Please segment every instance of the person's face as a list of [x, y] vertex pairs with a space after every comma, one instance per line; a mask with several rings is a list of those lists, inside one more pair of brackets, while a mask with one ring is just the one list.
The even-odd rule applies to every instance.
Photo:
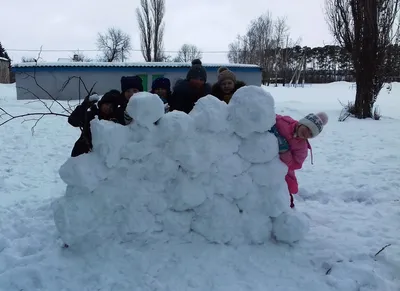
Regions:
[[128, 100], [135, 94], [139, 92], [139, 90], [135, 88], [131, 88], [127, 90], [124, 93], [125, 98]]
[[205, 81], [201, 78], [193, 78], [191, 79], [190, 80], [190, 84], [195, 87], [198, 88], [202, 87], [205, 83]]
[[162, 98], [165, 98], [163, 99], [167, 98], [167, 90], [163, 88], [158, 88], [154, 90], [155, 94], [156, 94]]
[[100, 110], [103, 116], [110, 116], [113, 112], [113, 108], [111, 103], [103, 103], [102, 105], [101, 103]]
[[297, 135], [299, 138], [306, 139], [312, 138], [312, 134], [310, 129], [306, 126], [304, 125], [300, 125], [297, 129]]
[[229, 79], [222, 81], [220, 86], [224, 94], [228, 94], [232, 92], [234, 89], [235, 85], [233, 81]]

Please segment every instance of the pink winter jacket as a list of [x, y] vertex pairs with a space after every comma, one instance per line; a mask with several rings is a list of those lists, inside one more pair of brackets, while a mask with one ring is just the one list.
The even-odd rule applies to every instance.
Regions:
[[288, 172], [285, 178], [287, 183], [290, 194], [298, 194], [298, 184], [297, 179], [295, 174], [295, 170], [301, 169], [304, 162], [307, 157], [308, 153], [308, 149], [312, 150], [308, 140], [298, 138], [294, 136], [295, 131], [298, 121], [295, 120], [288, 116], [276, 115], [276, 126], [278, 131], [280, 135], [286, 139], [289, 145], [289, 149], [287, 152], [280, 154], [281, 161], [285, 163], [288, 167]]

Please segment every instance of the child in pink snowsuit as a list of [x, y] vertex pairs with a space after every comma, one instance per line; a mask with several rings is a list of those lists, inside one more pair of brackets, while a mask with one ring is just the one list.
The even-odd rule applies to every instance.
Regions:
[[287, 183], [290, 196], [290, 207], [294, 208], [293, 194], [298, 194], [298, 182], [295, 174], [295, 170], [301, 169], [310, 148], [312, 156], [312, 150], [310, 145], [308, 139], [316, 137], [321, 132], [328, 121], [328, 117], [326, 113], [322, 112], [315, 114], [312, 113], [297, 121], [288, 116], [276, 115], [276, 130], [278, 134], [274, 134], [278, 137], [280, 159], [288, 166], [288, 172], [285, 178]]

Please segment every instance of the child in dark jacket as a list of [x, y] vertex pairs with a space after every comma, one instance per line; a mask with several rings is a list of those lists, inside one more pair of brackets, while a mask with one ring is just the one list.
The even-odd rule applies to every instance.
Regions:
[[124, 113], [124, 120], [125, 124], [130, 124], [133, 120], [125, 111], [128, 103], [131, 97], [135, 94], [139, 92], [143, 92], [144, 91], [142, 78], [136, 75], [132, 76], [123, 76], [120, 81], [121, 85], [121, 95], [119, 99], [118, 105], [119, 111], [123, 111]]
[[118, 101], [120, 97], [120, 92], [117, 90], [111, 90], [105, 94], [96, 104], [96, 100], [91, 96], [87, 96], [81, 104], [77, 106], [68, 119], [68, 123], [73, 126], [81, 128], [81, 135], [75, 144], [71, 153], [71, 157], [75, 157], [88, 152], [92, 151], [92, 140], [90, 128], [90, 121], [94, 119], [96, 115], [100, 119], [108, 120], [125, 125], [124, 114], [124, 110], [118, 107]]
[[229, 103], [230, 100], [235, 92], [240, 88], [247, 85], [243, 82], [237, 80], [235, 74], [227, 68], [226, 67], [222, 67], [218, 69], [218, 81], [212, 87], [212, 92], [211, 94], [216, 97], [222, 101]]
[[173, 93], [168, 101], [170, 107], [170, 111], [176, 110], [181, 111], [188, 113], [192, 110], [196, 102], [201, 98], [207, 95], [211, 94], [211, 86], [207, 82], [207, 75], [206, 71], [202, 65], [202, 62], [198, 59], [192, 61], [192, 66], [189, 70], [187, 74], [186, 79], [177, 81], [173, 89]]
[[158, 78], [157, 78], [152, 82], [152, 86], [151, 93], [156, 94], [158, 95], [163, 102], [165, 106], [165, 112], [169, 112], [169, 107], [168, 100], [170, 99], [171, 93], [171, 84], [169, 78], [160, 77]]
[[121, 77], [120, 83], [121, 85], [121, 96], [120, 105], [124, 106], [126, 109], [126, 106], [133, 95], [139, 92], [143, 92], [144, 91], [142, 78], [136, 75], [134, 76], [125, 76]]

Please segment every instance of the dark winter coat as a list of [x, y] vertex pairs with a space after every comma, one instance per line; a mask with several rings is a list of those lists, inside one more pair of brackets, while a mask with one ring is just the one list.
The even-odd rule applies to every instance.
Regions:
[[240, 81], [236, 81], [234, 90], [229, 94], [224, 94], [221, 89], [219, 83], [215, 83], [212, 87], [212, 92], [211, 94], [219, 99], [219, 100], [224, 101], [228, 104], [230, 100], [234, 93], [240, 88], [246, 86], [246, 85], [244, 82]]
[[206, 83], [199, 89], [191, 86], [188, 80], [184, 79], [185, 80], [180, 80], [174, 85], [173, 92], [170, 97], [168, 101], [169, 106], [171, 111], [175, 110], [182, 111], [188, 114], [192, 110], [196, 102], [201, 98], [211, 93], [211, 87], [209, 83]]
[[[90, 121], [94, 119], [96, 115], [100, 119], [102, 119], [99, 113], [99, 107], [95, 104], [91, 105], [90, 103], [84, 101], [82, 104], [78, 105], [68, 118], [68, 123], [72, 126], [81, 128], [81, 135], [77, 141], [76, 141], [71, 153], [71, 157], [75, 157], [80, 155], [91, 151], [93, 146], [92, 143], [92, 139], [90, 127]], [[124, 114], [124, 110], [120, 107], [114, 107], [114, 113], [112, 118], [109, 120], [124, 125], [125, 125]]]

